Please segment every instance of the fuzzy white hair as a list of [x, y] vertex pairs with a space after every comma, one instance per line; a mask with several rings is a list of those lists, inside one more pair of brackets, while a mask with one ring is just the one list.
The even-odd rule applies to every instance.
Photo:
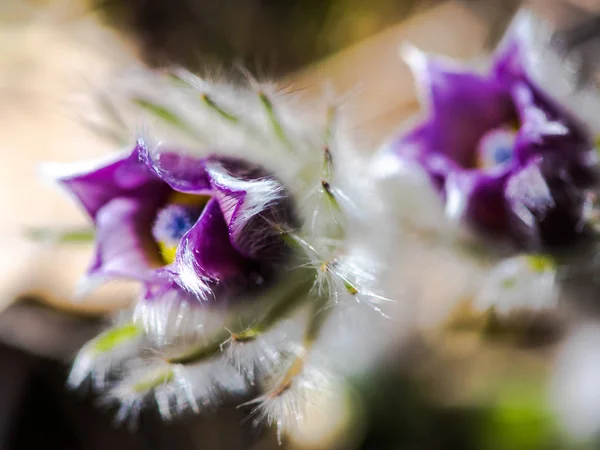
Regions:
[[232, 367], [226, 364], [219, 358], [195, 365], [169, 364], [159, 360], [153, 363], [146, 360], [136, 360], [130, 361], [130, 367], [127, 375], [106, 394], [105, 401], [109, 403], [116, 401], [121, 404], [116, 418], [118, 422], [130, 421], [135, 422], [141, 410], [147, 402], [151, 401], [155, 402], [162, 417], [167, 420], [187, 410], [191, 410], [197, 413], [220, 406], [224, 393], [239, 395], [247, 390], [247, 384], [244, 378]]
[[[245, 404], [253, 406], [251, 415], [255, 424], [265, 423], [270, 426], [276, 426], [278, 440], [281, 444], [283, 434], [294, 428], [301, 426], [305, 416], [311, 406], [317, 403], [317, 397], [332, 395], [337, 378], [321, 364], [315, 366], [309, 361], [304, 360], [305, 356], [300, 348], [295, 352], [291, 352], [284, 357], [287, 363], [282, 366], [286, 369], [273, 376], [262, 380], [264, 394]], [[296, 365], [300, 365], [293, 377], [289, 377], [289, 370], [296, 370]]]
[[506, 314], [518, 309], [537, 310], [556, 308], [558, 302], [558, 291], [556, 287], [557, 270], [555, 265], [548, 257], [546, 263], [541, 256], [518, 255], [514, 257], [505, 259], [491, 269], [475, 299], [474, 306], [482, 311], [492, 307], [501, 314]]
[[105, 389], [108, 385], [108, 377], [125, 362], [138, 354], [145, 344], [144, 334], [130, 322], [121, 320], [119, 324], [101, 334], [87, 343], [77, 354], [66, 384], [72, 388], [78, 388], [88, 379], [91, 383], [92, 388], [100, 390]]
[[158, 298], [139, 301], [135, 307], [133, 321], [144, 330], [148, 339], [157, 345], [179, 345], [184, 346], [194, 344], [212, 335], [226, 324], [227, 316], [224, 311], [201, 302], [194, 298], [182, 298], [177, 290], [170, 289]]

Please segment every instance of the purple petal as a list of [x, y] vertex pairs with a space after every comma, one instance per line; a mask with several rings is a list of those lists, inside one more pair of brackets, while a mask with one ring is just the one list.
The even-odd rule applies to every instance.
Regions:
[[533, 157], [550, 153], [561, 153], [578, 159], [582, 153], [591, 151], [593, 147], [589, 134], [581, 125], [564, 110], [560, 108], [533, 86], [519, 81], [513, 87], [513, 97], [522, 123], [515, 146], [515, 156], [520, 163], [524, 164]]
[[293, 213], [293, 205], [281, 182], [261, 167], [239, 159], [213, 155], [202, 159], [167, 151], [152, 156], [140, 141], [137, 148], [141, 158], [149, 165], [160, 178], [175, 190], [185, 193], [211, 195], [218, 200], [233, 246], [247, 258], [258, 260], [276, 260], [287, 254], [287, 249], [276, 229], [277, 226], [285, 227], [296, 223]]
[[522, 80], [526, 75], [525, 62], [523, 52], [523, 47], [520, 43], [520, 37], [512, 35], [503, 45], [499, 47], [495, 54], [491, 72], [491, 76], [508, 86], [518, 80]]
[[157, 204], [163, 202], [166, 195], [169, 190], [167, 186], [150, 171], [145, 164], [140, 161], [136, 150], [130, 155], [104, 166], [80, 174], [64, 177], [59, 179], [79, 200], [91, 217], [95, 218], [98, 211], [108, 202], [117, 197], [146, 198], [152, 203]]
[[410, 52], [409, 59], [419, 82], [429, 101], [429, 120], [423, 124], [420, 135], [428, 150], [444, 154], [464, 168], [472, 167], [474, 163], [474, 150], [481, 136], [488, 130], [513, 121], [515, 116], [509, 92], [504, 85], [493, 78], [488, 78], [475, 74], [450, 68], [447, 64], [427, 57], [416, 50], [417, 53]]
[[128, 156], [91, 171], [59, 179], [67, 188], [72, 191], [95, 222], [96, 234], [96, 247], [94, 259], [88, 273], [108, 278], [119, 277], [146, 279], [150, 270], [163, 264], [157, 247], [151, 234], [152, 223], [157, 212], [166, 201], [171, 189], [150, 171], [134, 151]]
[[522, 38], [516, 34], [519, 30], [512, 30], [515, 34], [497, 51], [492, 71], [493, 75], [510, 89], [521, 124], [521, 129], [517, 141], [515, 153], [521, 164], [525, 164], [528, 159], [542, 153], [557, 151], [573, 153], [590, 150], [593, 146], [588, 132], [582, 124], [544, 90], [533, 82], [527, 70], [525, 48], [521, 43]]
[[216, 282], [224, 284], [231, 284], [248, 281], [248, 276], [254, 268], [252, 262], [242, 256], [232, 244], [226, 223], [217, 200], [213, 198], [207, 204], [199, 219], [189, 232], [183, 237], [178, 248], [174, 269], [183, 287], [201, 296], [205, 291], [208, 282]]
[[151, 276], [154, 269], [164, 265], [157, 246], [152, 236], [151, 227], [155, 212], [153, 206], [136, 199], [122, 197], [113, 199], [99, 209], [96, 215], [96, 250], [92, 265], [89, 269], [89, 275], [101, 275], [108, 278], [117, 277], [122, 277], [145, 280]]
[[[598, 183], [597, 160], [589, 132], [546, 93], [532, 83], [525, 68], [523, 49], [514, 37], [497, 54], [489, 78], [452, 69], [441, 62], [429, 59], [417, 51], [411, 53], [411, 62], [418, 78], [427, 93], [430, 105], [429, 118], [392, 144], [390, 149], [400, 157], [418, 162], [426, 171], [444, 199], [447, 215], [463, 219], [482, 234], [507, 237], [521, 245], [536, 248], [570, 241], [584, 232], [585, 190]], [[481, 138], [491, 132], [518, 123], [519, 127], [510, 158], [503, 159], [502, 163], [479, 168], [475, 163]]]
[[[486, 173], [479, 171], [470, 171], [458, 170], [449, 175], [445, 186], [446, 198], [446, 210], [448, 214], [464, 218], [473, 229], [489, 237], [503, 235], [508, 230], [508, 215], [506, 202], [504, 196], [504, 188], [509, 172], [505, 170], [497, 173]], [[451, 208], [456, 208], [458, 212], [453, 212]]]
[[168, 184], [174, 190], [185, 193], [203, 195], [211, 193], [211, 186], [207, 177], [204, 165], [205, 160], [171, 151], [166, 151], [151, 155], [146, 145], [140, 140], [137, 144], [135, 151], [138, 156], [146, 165], [153, 172], [164, 182]]
[[586, 198], [585, 191], [577, 187], [572, 177], [561, 162], [554, 157], [548, 157], [530, 162], [525, 168], [511, 177], [508, 181], [506, 187], [506, 196], [510, 206], [511, 222], [513, 233], [520, 241], [521, 245], [531, 249], [538, 249], [544, 246], [560, 246], [572, 243], [586, 232], [585, 219]]
[[249, 165], [235, 160], [213, 157], [206, 164], [207, 173], [213, 188], [213, 195], [218, 200], [229, 230], [233, 245], [248, 258], [264, 261], [279, 261], [288, 255], [288, 249], [280, 235], [279, 229], [295, 228], [297, 223], [291, 198], [280, 181], [258, 166]]

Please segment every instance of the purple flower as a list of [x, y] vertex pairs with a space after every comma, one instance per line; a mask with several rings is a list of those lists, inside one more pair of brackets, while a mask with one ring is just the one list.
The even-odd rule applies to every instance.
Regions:
[[292, 204], [280, 182], [262, 168], [242, 160], [220, 156], [211, 156], [200, 159], [172, 152], [151, 155], [141, 141], [131, 154], [91, 171], [61, 178], [61, 182], [76, 196], [96, 225], [96, 251], [87, 275], [97, 279], [127, 278], [145, 282], [148, 298], [175, 287], [200, 298], [205, 298], [217, 288], [237, 291], [252, 289], [268, 282], [289, 251], [274, 227], [294, 224]]
[[523, 56], [517, 40], [513, 39], [496, 56], [490, 72], [484, 75], [462, 71], [442, 61], [428, 58], [416, 50], [411, 50], [409, 58], [429, 103], [428, 117], [410, 131], [392, 141], [387, 150], [410, 162], [415, 162], [424, 169], [445, 203], [447, 214], [465, 221], [473, 230], [488, 238], [505, 240], [529, 249], [566, 244], [586, 232], [585, 222], [586, 190], [596, 183], [594, 146], [588, 132], [537, 86], [533, 84], [524, 69]]

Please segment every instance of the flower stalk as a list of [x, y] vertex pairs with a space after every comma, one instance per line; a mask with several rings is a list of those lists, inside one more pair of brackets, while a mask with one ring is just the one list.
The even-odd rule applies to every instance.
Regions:
[[177, 356], [168, 358], [167, 361], [172, 364], [194, 364], [205, 360], [215, 355], [231, 342], [244, 342], [252, 340], [267, 332], [289, 314], [297, 307], [309, 299], [308, 293], [310, 290], [311, 282], [306, 271], [302, 270], [296, 281], [291, 283], [291, 288], [282, 294], [278, 300], [274, 302], [263, 317], [257, 322], [251, 326], [240, 331], [232, 331], [237, 327], [233, 324], [226, 328], [211, 340], [210, 344], [203, 344], [192, 350], [184, 354]]
[[271, 391], [266, 394], [268, 398], [274, 398], [279, 396], [289, 389], [296, 378], [303, 373], [305, 366], [307, 357], [312, 347], [316, 342], [323, 325], [327, 317], [327, 311], [326, 306], [328, 298], [324, 296], [317, 296], [313, 301], [309, 319], [306, 325], [302, 341], [302, 347], [296, 353], [289, 366], [277, 384]]

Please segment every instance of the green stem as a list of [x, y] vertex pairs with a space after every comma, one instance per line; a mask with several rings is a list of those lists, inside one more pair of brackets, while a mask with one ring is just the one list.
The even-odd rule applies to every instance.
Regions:
[[296, 377], [304, 370], [307, 354], [312, 346], [316, 341], [321, 330], [324, 322], [328, 314], [324, 308], [327, 301], [327, 297], [321, 296], [316, 298], [311, 311], [311, 316], [304, 333], [303, 342], [303, 348], [301, 352], [295, 356], [281, 380], [278, 384], [269, 394], [270, 397], [275, 397], [286, 391], [291, 385]]
[[304, 346], [308, 348], [316, 341], [328, 314], [328, 309], [325, 308], [329, 297], [323, 296], [318, 296], [315, 300], [312, 306], [311, 313], [303, 338]]
[[242, 334], [250, 333], [257, 336], [267, 331], [280, 320], [289, 314], [290, 312], [307, 299], [307, 294], [310, 290], [314, 281], [305, 275], [301, 274], [300, 276], [302, 279], [295, 283], [291, 289], [281, 297], [281, 299], [272, 306], [261, 320]]
[[267, 312], [262, 319], [250, 327], [242, 331], [233, 333], [229, 331], [232, 327], [225, 329], [212, 339], [210, 343], [199, 346], [184, 354], [174, 357], [168, 358], [167, 361], [173, 364], [190, 364], [200, 362], [210, 358], [219, 352], [225, 344], [233, 338], [235, 341], [244, 341], [251, 340], [266, 332], [293, 310], [296, 307], [309, 297], [305, 294], [308, 293], [312, 285], [312, 280], [303, 273], [301, 273], [296, 282], [291, 284], [291, 288], [287, 290]]
[[173, 357], [167, 358], [167, 361], [172, 364], [183, 364], [183, 365], [196, 363], [204, 361], [219, 353], [224, 342], [225, 342], [230, 338], [230, 334], [227, 330], [223, 330], [208, 343], [197, 347], [186, 353]]
[[290, 247], [294, 249], [299, 249], [303, 246], [297, 241], [301, 239], [293, 230], [288, 229], [283, 226], [279, 224], [274, 224], [274, 229], [286, 244]]

